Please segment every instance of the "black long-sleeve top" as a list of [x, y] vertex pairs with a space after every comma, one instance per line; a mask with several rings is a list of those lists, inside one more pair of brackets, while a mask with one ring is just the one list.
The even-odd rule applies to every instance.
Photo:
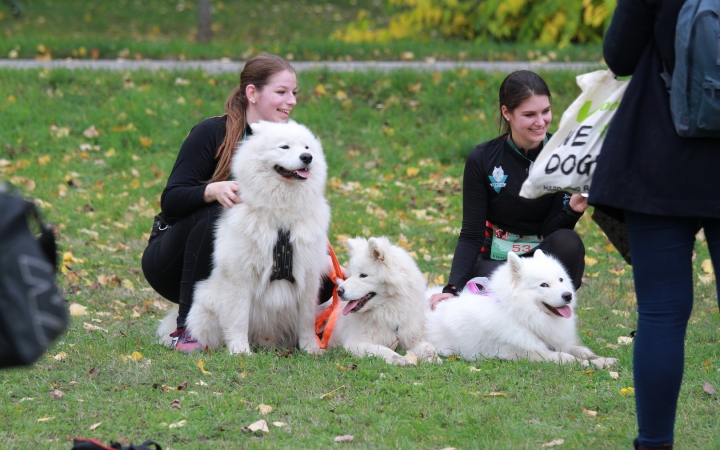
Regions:
[[544, 237], [559, 229], [573, 229], [582, 214], [572, 210], [568, 204], [570, 195], [564, 192], [528, 199], [519, 196], [520, 188], [528, 176], [529, 170], [543, 146], [529, 151], [527, 156], [512, 148], [508, 142], [508, 135], [504, 134], [492, 140], [476, 146], [469, 155], [466, 162], [463, 185], [463, 217], [462, 226], [455, 252], [448, 286], [453, 286], [460, 290], [464, 287], [478, 258], [489, 259], [491, 234], [487, 230], [487, 222], [509, 232], [521, 235], [535, 235]]
[[214, 174], [217, 165], [216, 152], [226, 135], [226, 116], [219, 116], [206, 119], [194, 127], [190, 132], [183, 143], [165, 188], [161, 196], [161, 215], [165, 223], [172, 225], [207, 204], [204, 199], [204, 192], [208, 182]]

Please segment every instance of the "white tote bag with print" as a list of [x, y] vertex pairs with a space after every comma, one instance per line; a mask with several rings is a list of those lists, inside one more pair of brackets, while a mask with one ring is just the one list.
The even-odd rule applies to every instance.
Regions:
[[520, 197], [535, 198], [560, 191], [575, 193], [585, 193], [589, 191], [593, 174], [607, 129], [627, 87], [628, 81], [618, 81], [610, 70], [603, 70], [580, 75], [576, 79], [582, 93], [563, 113], [558, 131], [551, 138], [539, 154], [526, 181], [522, 185]]

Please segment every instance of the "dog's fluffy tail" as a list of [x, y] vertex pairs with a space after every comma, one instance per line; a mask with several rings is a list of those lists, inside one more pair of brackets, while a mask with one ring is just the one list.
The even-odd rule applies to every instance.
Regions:
[[160, 344], [170, 347], [172, 344], [172, 339], [170, 335], [176, 328], [176, 323], [178, 315], [178, 308], [175, 306], [161, 322], [156, 332], [159, 339], [158, 339]]

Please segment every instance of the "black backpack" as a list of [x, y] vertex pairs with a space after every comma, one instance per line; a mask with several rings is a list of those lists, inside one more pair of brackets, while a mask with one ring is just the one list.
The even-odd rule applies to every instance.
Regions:
[[7, 186], [0, 183], [0, 368], [15, 366], [26, 366], [34, 363], [67, 327], [68, 317], [66, 305], [56, 286], [55, 277], [57, 254], [53, 230], [42, 223], [34, 204], [10, 192]]

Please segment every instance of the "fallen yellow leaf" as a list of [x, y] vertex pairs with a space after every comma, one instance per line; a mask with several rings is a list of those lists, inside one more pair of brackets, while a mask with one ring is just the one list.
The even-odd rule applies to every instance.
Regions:
[[204, 369], [204, 361], [199, 359], [198, 364], [197, 364], [203, 374], [208, 375], [212, 373]]
[[67, 353], [62, 351], [53, 356], [53, 359], [57, 360], [61, 360], [67, 357]]
[[258, 431], [262, 431], [268, 433], [269, 431], [266, 420], [260, 420], [258, 421], [253, 423], [248, 426], [248, 429], [253, 432]]
[[266, 415], [273, 411], [273, 407], [268, 405], [263, 404], [259, 404], [257, 408], [260, 412], [262, 415]]
[[419, 174], [420, 170], [421, 169], [413, 167], [409, 167], [407, 168], [406, 169], [406, 176], [409, 177], [413, 177]]
[[712, 262], [710, 259], [706, 259], [701, 263], [701, 267], [703, 271], [707, 274], [713, 274], [714, 272]]
[[89, 430], [93, 431], [99, 427], [102, 423], [103, 422], [99, 422], [94, 424], [89, 427]]
[[634, 395], [634, 388], [632, 387], [626, 387], [628, 388], [623, 388], [619, 391], [623, 395]]
[[80, 317], [86, 314], [87, 307], [79, 304], [77, 303], [72, 303], [69, 308], [69, 312], [72, 317]]
[[586, 266], [590, 266], [591, 267], [595, 265], [598, 261], [596, 258], [585, 255], [585, 262]]

